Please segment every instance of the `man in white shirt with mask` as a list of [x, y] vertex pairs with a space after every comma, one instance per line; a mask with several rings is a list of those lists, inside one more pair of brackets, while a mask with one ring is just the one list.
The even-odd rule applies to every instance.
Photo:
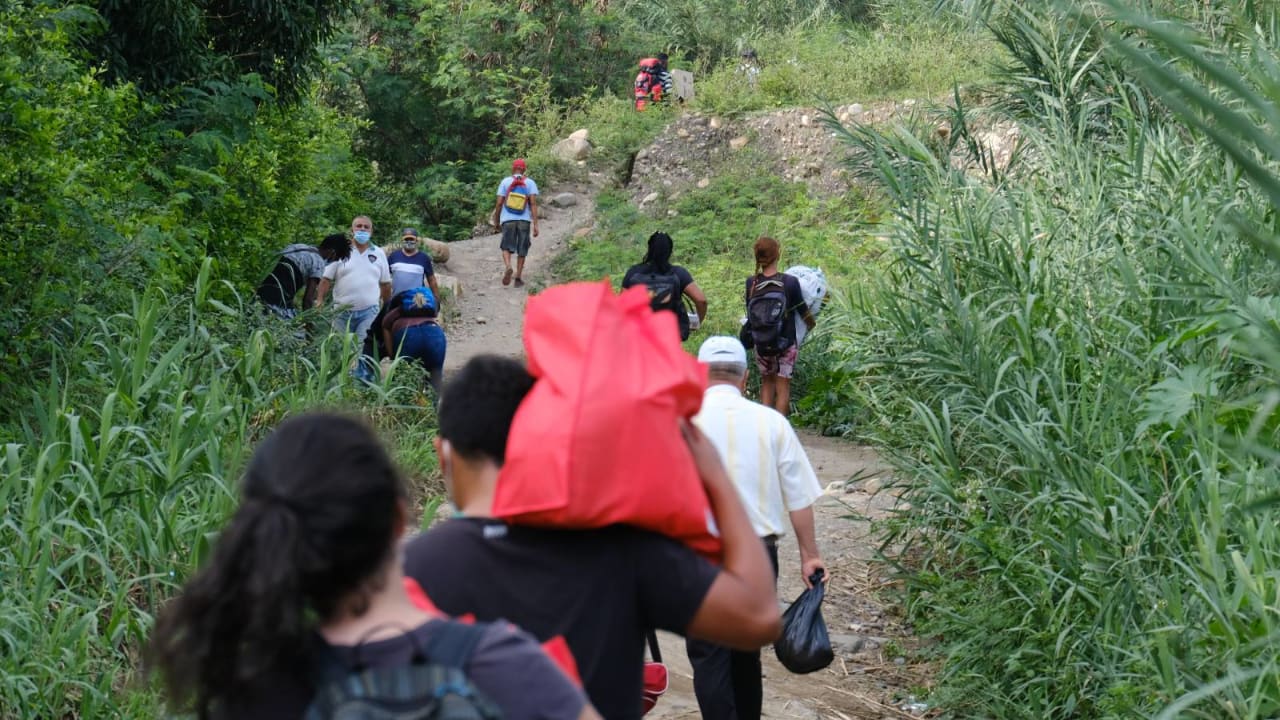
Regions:
[[[736, 337], [712, 336], [699, 349], [698, 360], [709, 365], [709, 384], [694, 422], [717, 449], [758, 536], [764, 544], [777, 574], [777, 542], [789, 526], [795, 533], [800, 554], [801, 572], [807, 587], [812, 576], [826, 569], [817, 547], [813, 504], [823, 491], [798, 438], [786, 417], [774, 409], [743, 397], [748, 370], [746, 350]], [[739, 652], [699, 640], [688, 640], [687, 647], [694, 674], [695, 693], [704, 720], [760, 720], [762, 707], [762, 672], [759, 652]]]
[[[346, 332], [354, 334], [362, 345], [362, 354], [370, 355], [369, 330], [381, 305], [391, 296], [391, 276], [385, 252], [371, 243], [372, 221], [366, 216], [358, 216], [352, 222], [352, 253], [346, 260], [331, 263], [326, 266], [317, 292], [316, 307], [321, 307], [330, 289], [333, 289], [333, 303], [341, 309], [334, 317], [333, 326], [334, 332]], [[358, 379], [371, 380], [374, 375], [371, 363], [360, 361], [352, 372]]]

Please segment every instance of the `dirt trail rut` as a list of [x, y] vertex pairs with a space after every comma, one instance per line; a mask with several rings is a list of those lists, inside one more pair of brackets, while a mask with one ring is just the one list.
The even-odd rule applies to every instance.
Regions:
[[550, 284], [550, 266], [555, 257], [564, 250], [574, 230], [589, 222], [594, 206], [586, 193], [576, 193], [578, 204], [564, 209], [546, 208], [546, 216], [540, 220], [539, 236], [533, 240], [524, 271], [525, 287], [502, 286], [503, 266], [499, 246], [500, 234], [494, 233], [450, 243], [450, 259], [440, 267], [441, 273], [457, 277], [462, 286], [461, 296], [445, 325], [448, 338], [445, 372], [459, 368], [472, 356], [483, 353], [494, 353], [522, 358], [521, 326], [524, 308], [528, 295]]
[[[764, 649], [764, 716], [768, 718], [830, 718], [870, 720], [922, 717], [930, 713], [909, 694], [927, 678], [924, 668], [914, 667], [902, 653], [915, 645], [906, 627], [876, 599], [882, 571], [871, 563], [877, 542], [870, 532], [870, 521], [887, 515], [895, 499], [886, 492], [876, 493], [888, 473], [871, 449], [806, 432], [800, 436], [826, 492], [815, 506], [819, 543], [830, 577], [824, 611], [837, 658], [830, 668], [806, 676], [791, 675], [777, 663], [770, 648]], [[450, 243], [450, 259], [439, 270], [460, 280], [463, 293], [446, 323], [449, 343], [446, 359], [446, 376], [474, 355], [487, 352], [522, 358], [521, 324], [526, 297], [554, 282], [550, 268], [556, 256], [565, 250], [575, 230], [590, 224], [594, 208], [588, 193], [574, 189], [579, 203], [564, 209], [548, 208], [526, 263], [524, 289], [501, 285], [502, 266], [497, 233]], [[661, 642], [672, 685], [648, 719], [690, 719], [699, 717], [689, 665], [681, 638], [663, 633]], [[787, 603], [801, 592], [798, 551], [792, 536], [780, 542], [779, 598]]]

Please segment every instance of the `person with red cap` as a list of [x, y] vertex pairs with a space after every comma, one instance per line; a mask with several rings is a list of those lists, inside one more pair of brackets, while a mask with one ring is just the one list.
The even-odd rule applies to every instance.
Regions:
[[500, 247], [503, 256], [504, 270], [502, 281], [503, 286], [511, 284], [513, 277], [511, 260], [513, 253], [517, 258], [514, 277], [515, 288], [523, 287], [522, 274], [527, 254], [531, 245], [531, 237], [538, 236], [538, 221], [536, 201], [538, 190], [536, 183], [525, 175], [526, 167], [525, 160], [517, 158], [512, 164], [513, 174], [505, 178], [499, 185], [491, 222], [494, 227], [502, 229]]

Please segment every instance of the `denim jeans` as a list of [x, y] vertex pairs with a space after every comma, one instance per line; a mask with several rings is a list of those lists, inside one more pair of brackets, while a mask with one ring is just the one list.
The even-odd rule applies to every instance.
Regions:
[[361, 355], [351, 374], [356, 378], [368, 382], [374, 381], [376, 375], [375, 368], [376, 364], [372, 359], [365, 356], [365, 349], [369, 330], [378, 312], [378, 304], [360, 309], [352, 309], [340, 312], [334, 317], [332, 328], [336, 332], [347, 332], [355, 335], [361, 348]]
[[447, 345], [446, 335], [439, 326], [433, 323], [423, 323], [408, 327], [394, 335], [393, 342], [398, 355], [412, 358], [422, 364], [429, 374], [431, 386], [439, 391]]

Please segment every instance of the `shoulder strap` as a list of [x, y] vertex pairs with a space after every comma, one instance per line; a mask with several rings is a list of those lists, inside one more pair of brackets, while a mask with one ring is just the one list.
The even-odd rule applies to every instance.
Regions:
[[478, 624], [470, 625], [455, 621], [446, 621], [439, 628], [426, 648], [427, 660], [434, 664], [466, 670], [466, 666], [485, 632], [490, 628], [490, 624]]
[[655, 629], [649, 629], [647, 632], [647, 638], [651, 659], [654, 662], [661, 663], [662, 661], [661, 652]]

